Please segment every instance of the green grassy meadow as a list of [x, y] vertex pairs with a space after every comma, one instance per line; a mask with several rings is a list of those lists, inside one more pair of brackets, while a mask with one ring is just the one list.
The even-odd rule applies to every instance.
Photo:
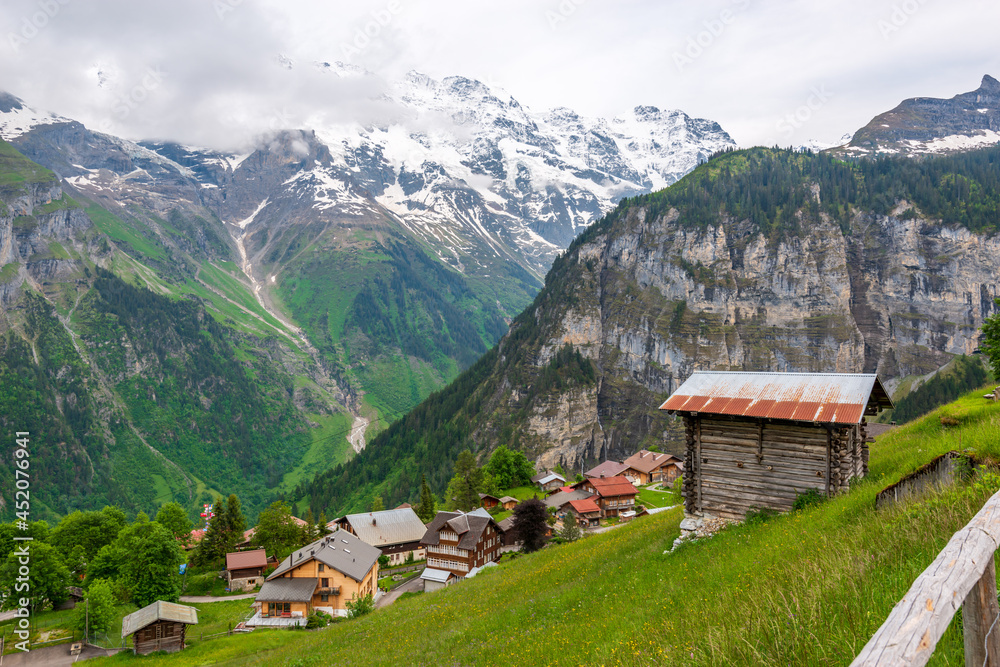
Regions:
[[[881, 438], [872, 448], [870, 475], [842, 496], [812, 507], [750, 525], [731, 526], [710, 539], [689, 543], [672, 553], [665, 553], [679, 533], [680, 508], [644, 518], [603, 534], [511, 559], [471, 580], [439, 592], [410, 597], [366, 617], [314, 632], [261, 633], [206, 642], [178, 655], [143, 659], [149, 665], [395, 665], [646, 665], [657, 664], [728, 665], [844, 665], [851, 661], [924, 568], [1000, 485], [1000, 477], [992, 471], [888, 510], [875, 511], [874, 498], [881, 489], [949, 449], [972, 449], [981, 462], [1000, 459], [1000, 405], [984, 402], [979, 390]], [[956, 620], [942, 639], [931, 665], [964, 665], [960, 620]], [[134, 658], [120, 656], [107, 663], [130, 663]]]

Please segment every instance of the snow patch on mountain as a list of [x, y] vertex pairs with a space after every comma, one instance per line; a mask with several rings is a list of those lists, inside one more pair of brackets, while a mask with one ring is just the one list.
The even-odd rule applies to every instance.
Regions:
[[38, 126], [71, 121], [58, 115], [33, 109], [25, 104], [19, 98], [6, 93], [0, 92], [0, 138], [9, 141], [26, 133]]

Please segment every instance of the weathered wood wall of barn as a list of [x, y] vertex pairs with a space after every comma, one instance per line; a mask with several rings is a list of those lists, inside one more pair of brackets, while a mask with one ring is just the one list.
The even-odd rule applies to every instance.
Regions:
[[863, 426], [815, 425], [784, 421], [700, 416], [685, 418], [687, 444], [684, 478], [685, 508], [689, 514], [698, 515], [705, 513], [726, 518], [741, 520], [752, 507], [789, 511], [798, 495], [812, 488], [825, 495], [833, 495], [849, 484], [850, 479], [867, 473], [867, 445]]

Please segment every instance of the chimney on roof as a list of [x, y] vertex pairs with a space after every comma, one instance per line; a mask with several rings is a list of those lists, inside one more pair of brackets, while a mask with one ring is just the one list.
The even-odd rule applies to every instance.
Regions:
[[375, 526], [377, 522], [376, 520], [377, 519], [373, 517], [371, 522], [373, 526]]

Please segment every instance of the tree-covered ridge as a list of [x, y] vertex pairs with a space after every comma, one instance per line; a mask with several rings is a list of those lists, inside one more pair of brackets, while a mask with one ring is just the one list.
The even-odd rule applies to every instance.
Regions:
[[982, 386], [989, 380], [989, 374], [981, 359], [964, 355], [956, 358], [952, 364], [936, 374], [929, 380], [896, 401], [895, 408], [880, 418], [881, 422], [891, 420], [901, 423], [910, 421], [927, 413], [939, 406], [951, 402], [971, 390]]
[[122, 399], [134, 424], [167, 458], [224, 489], [237, 491], [255, 511], [269, 502], [269, 491], [302, 454], [305, 444], [305, 420], [292, 404], [293, 381], [262, 351], [248, 345], [237, 348], [231, 341], [234, 337], [196, 302], [170, 299], [126, 283], [110, 273], [100, 270], [92, 291], [83, 300], [76, 316], [87, 351]]
[[625, 209], [647, 207], [647, 220], [677, 209], [679, 224], [690, 227], [721, 224], [726, 216], [735, 221], [749, 221], [768, 238], [800, 233], [823, 213], [848, 230], [852, 209], [888, 216], [901, 200], [908, 200], [925, 216], [980, 232], [993, 233], [1000, 219], [1000, 146], [981, 150], [920, 160], [888, 156], [848, 163], [829, 154], [762, 148], [723, 151], [672, 186], [659, 192], [623, 200], [618, 208], [578, 237], [562, 257], [570, 256], [575, 248], [610, 228]]
[[[112, 273], [97, 268], [71, 315], [60, 321], [57, 310], [41, 296], [27, 291], [6, 314], [18, 324], [0, 336], [0, 418], [8, 430], [30, 431], [32, 440], [33, 512], [50, 520], [76, 509], [93, 509], [112, 502], [129, 511], [154, 511], [162, 502], [177, 499], [190, 508], [209, 498], [213, 487], [241, 494], [252, 517], [269, 502], [283, 475], [299, 461], [308, 444], [307, 423], [292, 401], [293, 381], [270, 355], [266, 341], [236, 335], [207, 314], [197, 301], [172, 299], [126, 283]], [[0, 474], [0, 490], [8, 497], [14, 474]], [[10, 502], [1, 509], [5, 518], [14, 512]], [[66, 328], [72, 326], [75, 342]]]

